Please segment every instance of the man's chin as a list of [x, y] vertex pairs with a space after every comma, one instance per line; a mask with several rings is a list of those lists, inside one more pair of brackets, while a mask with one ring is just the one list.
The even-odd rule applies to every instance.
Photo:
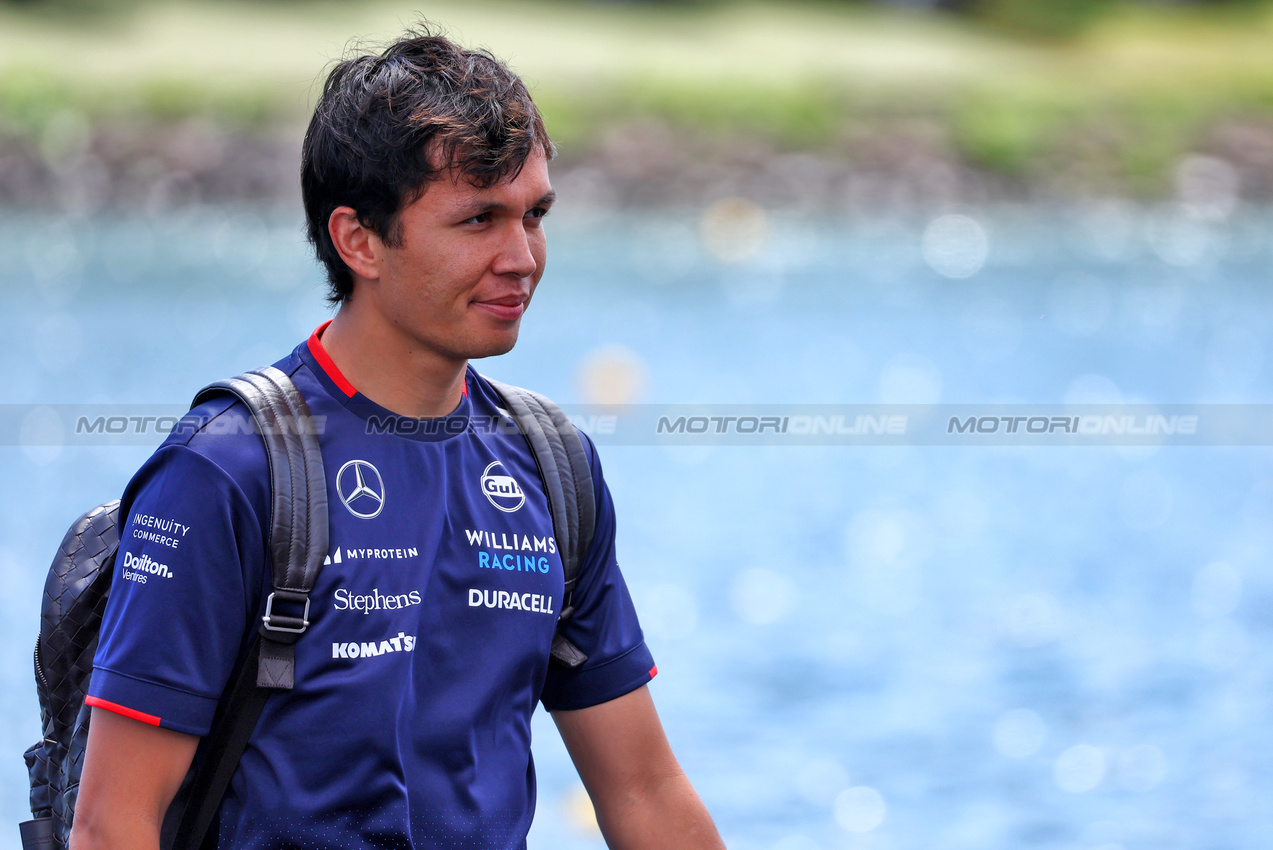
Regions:
[[518, 328], [514, 327], [510, 332], [502, 334], [489, 336], [474, 345], [467, 355], [468, 359], [473, 360], [506, 354], [514, 348], [518, 338]]

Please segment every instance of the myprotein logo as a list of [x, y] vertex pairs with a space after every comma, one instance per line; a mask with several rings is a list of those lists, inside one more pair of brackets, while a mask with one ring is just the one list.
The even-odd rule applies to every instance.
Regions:
[[501, 462], [495, 461], [488, 465], [481, 476], [480, 484], [482, 491], [490, 503], [498, 509], [508, 513], [516, 512], [525, 502], [525, 493], [515, 479], [507, 473]]
[[333, 642], [332, 647], [332, 659], [354, 659], [374, 657], [400, 652], [413, 652], [416, 640], [416, 636], [400, 632], [395, 636], [381, 641], [347, 642]]

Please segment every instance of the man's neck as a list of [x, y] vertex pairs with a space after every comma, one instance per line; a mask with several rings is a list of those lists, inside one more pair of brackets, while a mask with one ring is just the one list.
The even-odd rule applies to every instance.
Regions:
[[367, 321], [358, 310], [351, 310], [346, 304], [322, 333], [321, 343], [336, 366], [349, 382], [365, 397], [399, 415], [415, 418], [434, 418], [447, 415], [456, 409], [463, 395], [466, 362], [448, 359], [422, 346], [396, 329]]

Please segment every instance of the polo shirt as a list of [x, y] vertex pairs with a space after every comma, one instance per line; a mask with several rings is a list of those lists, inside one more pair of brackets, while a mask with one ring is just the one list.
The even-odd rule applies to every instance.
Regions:
[[[647, 683], [656, 673], [615, 556], [615, 510], [592, 442], [583, 436], [596, 494], [598, 521], [561, 632], [589, 657], [576, 671], [549, 667], [549, 652], [564, 599], [562, 567], [545, 493], [533, 456], [490, 385], [470, 366], [460, 406], [447, 416], [423, 421], [401, 417], [365, 398], [341, 375], [323, 349], [319, 330], [275, 366], [290, 375], [310, 407], [319, 432], [329, 501], [330, 548], [311, 598], [310, 625], [295, 645], [295, 689], [270, 696], [213, 826], [223, 848], [523, 848], [536, 803], [530, 717], [540, 702], [549, 710], [580, 709], [614, 699]], [[266, 558], [270, 497], [266, 450], [244, 404], [223, 396], [195, 407], [129, 483], [121, 502], [122, 535], [87, 703], [184, 734], [207, 735], [221, 694], [243, 660], [272, 583]]]

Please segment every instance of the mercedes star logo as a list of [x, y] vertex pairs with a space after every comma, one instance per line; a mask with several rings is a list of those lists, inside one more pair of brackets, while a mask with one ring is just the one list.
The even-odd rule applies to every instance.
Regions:
[[368, 461], [356, 459], [347, 462], [340, 468], [336, 479], [337, 493], [342, 503], [351, 514], [358, 518], [369, 519], [376, 517], [381, 511], [384, 505], [385, 497], [383, 480], [378, 470]]

